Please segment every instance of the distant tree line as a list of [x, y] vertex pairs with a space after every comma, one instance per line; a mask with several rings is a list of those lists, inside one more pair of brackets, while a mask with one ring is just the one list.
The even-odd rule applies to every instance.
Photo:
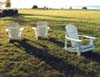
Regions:
[[32, 9], [49, 9], [45, 6], [42, 8], [40, 8], [36, 5], [34, 5], [33, 4]]
[[[48, 9], [45, 5], [43, 8], [39, 8], [37, 5], [34, 5], [32, 6], [32, 9]], [[85, 9], [86, 11], [87, 7], [85, 6], [80, 9]], [[69, 7], [69, 9], [73, 9], [73, 7], [72, 6]], [[64, 9], [64, 8], [61, 8], [61, 9]], [[49, 9], [51, 9], [49, 8]]]
[[[81, 8], [84, 9], [86, 10], [88, 8], [85, 6]], [[70, 9], [72, 9], [71, 5], [69, 8]]]

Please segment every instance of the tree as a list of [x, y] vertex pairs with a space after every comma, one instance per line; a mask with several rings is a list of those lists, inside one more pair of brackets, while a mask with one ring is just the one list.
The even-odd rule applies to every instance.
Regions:
[[82, 9], [87, 9], [87, 7], [82, 7]]
[[11, 7], [11, 0], [6, 0], [6, 5], [4, 6], [8, 7]]
[[44, 9], [48, 9], [45, 5], [43, 8]]
[[2, 2], [0, 2], [0, 9], [2, 6]]
[[72, 9], [71, 5], [69, 8], [70, 9]]
[[0, 8], [2, 8], [2, 7], [5, 3], [4, 2], [0, 2]]
[[33, 5], [32, 9], [37, 9], [39, 7], [37, 5]]

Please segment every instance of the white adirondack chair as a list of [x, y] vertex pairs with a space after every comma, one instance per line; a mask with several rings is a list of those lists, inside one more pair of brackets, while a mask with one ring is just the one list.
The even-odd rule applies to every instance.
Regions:
[[[93, 41], [97, 38], [83, 35], [78, 35], [78, 33], [77, 29], [74, 25], [70, 24], [67, 24], [65, 27], [66, 31], [65, 40], [65, 47], [64, 48], [69, 51], [72, 52], [77, 52], [77, 55], [80, 56], [82, 52], [86, 52], [89, 51], [94, 50], [94, 46]], [[86, 38], [89, 38], [90, 42], [90, 43], [86, 45], [82, 45], [81, 41], [82, 42], [83, 41], [79, 39], [79, 36], [82, 36]], [[71, 41], [72, 47], [68, 47], [67, 45], [67, 41], [70, 40]]]
[[6, 32], [8, 32], [9, 39], [7, 40], [10, 41], [12, 39], [17, 39], [21, 40], [22, 29], [23, 31], [24, 29], [25, 28], [20, 28], [20, 25], [18, 23], [14, 22], [10, 22], [8, 25], [8, 29], [7, 27]]
[[48, 37], [48, 31], [50, 28], [48, 26], [48, 22], [44, 21], [41, 21], [37, 22], [37, 27], [32, 27], [32, 28], [35, 32], [35, 36], [38, 41], [38, 39], [39, 36], [44, 36]]

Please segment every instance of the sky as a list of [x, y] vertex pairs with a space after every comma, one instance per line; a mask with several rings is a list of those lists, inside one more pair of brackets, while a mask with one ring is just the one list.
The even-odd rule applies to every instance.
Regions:
[[[12, 3], [12, 6], [13, 8], [32, 8], [33, 5], [37, 5], [38, 7], [43, 7], [45, 6], [50, 8], [66, 8], [71, 6], [100, 6], [100, 0], [11, 0]], [[1, 2], [2, 0], [0, 0]], [[3, 1], [4, 1], [4, 0]]]

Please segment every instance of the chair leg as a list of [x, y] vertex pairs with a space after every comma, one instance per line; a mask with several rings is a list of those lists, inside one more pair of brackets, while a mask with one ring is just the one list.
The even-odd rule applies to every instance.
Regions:
[[77, 55], [78, 56], [82, 55], [81, 54], [78, 50]]
[[8, 39], [8, 42], [10, 42], [10, 39]]
[[67, 49], [67, 42], [65, 38], [65, 44], [64, 49]]
[[77, 49], [77, 56], [80, 56], [81, 54], [79, 46]]
[[21, 41], [21, 37], [19, 37], [20, 42]]
[[49, 36], [47, 36], [48, 41], [49, 40]]
[[90, 44], [93, 45], [94, 40], [92, 39], [90, 39]]
[[36, 36], [36, 40], [38, 40], [38, 36]]

